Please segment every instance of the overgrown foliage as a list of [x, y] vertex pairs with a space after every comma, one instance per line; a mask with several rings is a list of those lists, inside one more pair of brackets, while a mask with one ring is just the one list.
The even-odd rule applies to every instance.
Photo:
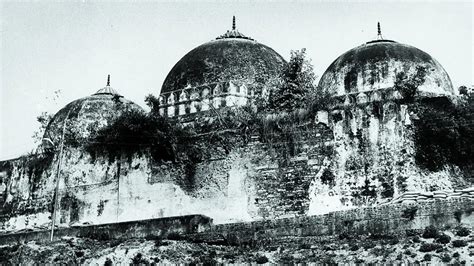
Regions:
[[310, 62], [306, 57], [306, 51], [304, 48], [300, 50], [292, 51], [290, 60], [284, 68], [279, 78], [276, 79], [274, 83], [274, 88], [269, 91], [268, 100], [268, 108], [272, 110], [281, 111], [291, 111], [300, 108], [307, 108], [310, 104], [310, 99], [314, 98], [316, 85], [315, 84], [316, 75], [314, 74], [313, 67]]
[[42, 141], [44, 133], [48, 124], [51, 120], [53, 116], [53, 115], [47, 112], [42, 112], [36, 119], [37, 121], [40, 125], [38, 129], [34, 132], [33, 136], [32, 136], [34, 141], [36, 144], [40, 144]]
[[91, 139], [86, 148], [91, 152], [106, 152], [111, 155], [115, 156], [123, 153], [132, 154], [140, 151], [146, 147], [151, 149], [153, 158], [157, 160], [166, 160], [175, 161], [177, 152], [175, 144], [180, 140], [179, 138], [185, 135], [182, 129], [170, 123], [166, 118], [143, 113], [143, 112], [132, 110], [122, 114], [111, 124], [99, 130]]
[[474, 158], [474, 126], [474, 99], [471, 97], [467, 97], [455, 103], [446, 98], [432, 99], [428, 99], [415, 105], [414, 108], [418, 118], [414, 121], [415, 131], [416, 162], [421, 166], [431, 171], [439, 171], [446, 165], [454, 165], [458, 166], [465, 171], [466, 176], [473, 172]]
[[418, 87], [422, 85], [425, 81], [426, 75], [426, 68], [422, 66], [417, 66], [415, 72], [415, 73], [409, 75], [405, 72], [401, 72], [397, 73], [396, 78], [394, 85], [395, 89], [401, 92], [403, 98], [407, 101], [412, 101], [417, 94], [418, 90]]

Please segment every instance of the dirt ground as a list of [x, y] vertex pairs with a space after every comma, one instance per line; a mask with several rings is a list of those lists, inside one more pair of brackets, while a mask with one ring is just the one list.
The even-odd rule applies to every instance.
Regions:
[[53, 263], [106, 265], [125, 264], [166, 264], [170, 263], [211, 265], [218, 264], [234, 264], [249, 263], [253, 264], [276, 263], [282, 263], [286, 264], [315, 262], [331, 264], [338, 263], [356, 263], [433, 264], [465, 264], [470, 265], [474, 264], [474, 235], [471, 228], [463, 227], [458, 227], [439, 231], [432, 228], [416, 231], [409, 231], [406, 236], [400, 237], [392, 235], [379, 235], [351, 236], [346, 234], [330, 239], [317, 241], [309, 237], [294, 238], [294, 237], [263, 241], [249, 244], [231, 245], [224, 242], [220, 243], [200, 243], [174, 236], [167, 239], [151, 238], [143, 239], [114, 240], [67, 237], [54, 242], [39, 243], [35, 241], [13, 245], [0, 247], [0, 264], [33, 264]]

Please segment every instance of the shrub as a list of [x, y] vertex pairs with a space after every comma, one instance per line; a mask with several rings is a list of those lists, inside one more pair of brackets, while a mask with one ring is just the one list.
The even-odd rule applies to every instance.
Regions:
[[401, 217], [404, 218], [411, 220], [413, 220], [415, 216], [418, 209], [416, 206], [413, 206], [408, 208], [404, 210], [403, 211]]
[[430, 226], [426, 227], [423, 233], [422, 237], [425, 238], [437, 238], [439, 236], [439, 232], [438, 229], [433, 226]]
[[431, 261], [432, 257], [431, 254], [425, 254], [424, 257], [424, 261]]
[[184, 238], [183, 236], [178, 233], [172, 232], [170, 233], [165, 237], [169, 240], [183, 240]]
[[421, 233], [420, 234], [419, 230], [413, 229], [409, 229], [405, 231], [406, 236], [419, 236]]
[[441, 248], [443, 247], [439, 244], [433, 243], [424, 243], [420, 246], [419, 251], [422, 252], [431, 252]]
[[79, 257], [77, 258], [82, 257], [84, 256], [84, 251], [80, 250], [76, 250], [75, 253], [76, 257]]
[[460, 255], [458, 252], [456, 252], [453, 254], [453, 258], [457, 258], [461, 256]]
[[412, 241], [415, 243], [420, 243], [421, 241], [420, 237], [418, 236], [414, 236], [416, 237], [413, 237]]
[[443, 233], [441, 234], [437, 237], [436, 242], [443, 244], [446, 244], [450, 242], [451, 241], [451, 237]]
[[259, 255], [256, 259], [256, 263], [259, 264], [263, 264], [268, 262], [269, 261], [267, 257], [264, 255]]
[[365, 250], [367, 250], [375, 247], [377, 245], [372, 241], [370, 240], [366, 242], [362, 245]]
[[454, 247], [462, 247], [467, 246], [467, 242], [464, 240], [456, 240], [452, 241], [453, 248]]
[[311, 245], [307, 243], [304, 243], [300, 245], [299, 248], [302, 249], [311, 249]]
[[441, 254], [441, 258], [440, 256], [442, 262], [447, 263], [451, 261], [451, 256], [449, 254], [445, 253], [442, 255]]
[[463, 237], [465, 236], [469, 236], [471, 232], [471, 230], [469, 228], [465, 227], [458, 227], [456, 230], [456, 235]]
[[392, 237], [394, 238], [390, 239], [389, 244], [391, 245], [395, 245], [399, 243], [400, 242], [398, 238], [396, 237]]
[[474, 112], [474, 97], [470, 97], [464, 102], [455, 104], [447, 99], [440, 98], [427, 100], [418, 106], [416, 112], [419, 118], [414, 121], [415, 137], [415, 162], [421, 167], [431, 171], [439, 171], [446, 165], [458, 165], [465, 174], [469, 174], [472, 170], [474, 151], [471, 146], [474, 144], [472, 121]]
[[349, 248], [351, 251], [355, 251], [359, 250], [360, 247], [356, 244], [352, 244]]
[[106, 258], [105, 263], [104, 261], [104, 266], [112, 266], [113, 264], [112, 260], [110, 258]]
[[147, 265], [150, 263], [145, 259], [144, 259], [142, 254], [141, 253], [137, 253], [132, 259], [132, 264], [135, 265], [143, 265], [143, 264]]

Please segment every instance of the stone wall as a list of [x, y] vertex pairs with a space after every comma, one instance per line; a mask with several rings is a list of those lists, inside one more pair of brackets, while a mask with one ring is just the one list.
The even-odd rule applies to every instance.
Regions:
[[[76, 226], [65, 228], [60, 228], [55, 231], [55, 239], [67, 236], [84, 237], [103, 240], [139, 238], [156, 238], [177, 237], [195, 242], [220, 243], [225, 243], [229, 245], [239, 245], [254, 244], [260, 242], [271, 242], [304, 238], [310, 238], [314, 240], [343, 236], [353, 236], [370, 234], [383, 237], [391, 235], [404, 236], [407, 230], [421, 230], [429, 226], [440, 228], [454, 227], [461, 224], [470, 227], [474, 227], [474, 200], [470, 198], [458, 198], [460, 199], [438, 200], [422, 203], [396, 204], [374, 207], [368, 207], [328, 213], [324, 215], [304, 216], [248, 222], [223, 224], [213, 224], [212, 219], [201, 215], [194, 215], [100, 225]], [[0, 244], [5, 244], [35, 240], [40, 242], [49, 241], [50, 237], [50, 230], [6, 234], [0, 236]]]
[[[414, 149], [412, 119], [409, 107], [398, 102], [386, 101], [343, 106], [328, 112], [320, 111], [312, 122], [297, 124], [286, 134], [268, 134], [264, 140], [255, 135], [249, 143], [233, 147], [228, 153], [217, 152], [207, 161], [197, 164], [192, 175], [186, 172], [183, 165], [169, 162], [155, 163], [147, 153], [114, 157], [101, 156], [96, 157], [81, 149], [69, 148], [65, 150], [59, 174], [59, 211], [55, 221], [61, 226], [111, 223], [200, 213], [213, 218], [216, 223], [247, 221], [328, 213], [332, 211], [378, 205], [386, 202], [406, 191], [452, 190], [458, 177], [453, 169], [447, 168], [439, 172], [429, 172], [419, 169], [414, 161]], [[1, 216], [2, 230], [15, 230], [38, 227], [47, 227], [51, 222], [58, 159], [57, 155], [35, 155], [1, 163], [0, 171], [3, 185]]]
[[[86, 237], [92, 239], [104, 240], [155, 237], [165, 238], [173, 234], [178, 235], [199, 233], [210, 229], [212, 223], [212, 219], [201, 215], [190, 215], [186, 216], [170, 217], [165, 218], [144, 220], [138, 221], [109, 224], [82, 226], [76, 226], [65, 228], [56, 229], [54, 233], [54, 239], [59, 239], [66, 236]], [[0, 245], [22, 242], [34, 241], [49, 241], [51, 238], [51, 230], [43, 230], [39, 231], [7, 234], [0, 236]]]
[[226, 241], [230, 244], [237, 244], [254, 243], [260, 241], [268, 241], [291, 237], [295, 238], [302, 237], [314, 237], [322, 239], [329, 237], [344, 235], [355, 236], [365, 234], [382, 235], [380, 236], [395, 235], [403, 236], [407, 230], [421, 230], [430, 225], [437, 228], [454, 227], [460, 224], [472, 227], [474, 226], [474, 199], [463, 198], [465, 199], [437, 200], [429, 202], [406, 204], [397, 204], [374, 207], [368, 207], [328, 213], [324, 215], [306, 216], [300, 216], [288, 218], [258, 221], [247, 223], [239, 223], [215, 225], [209, 230], [192, 236], [191, 239], [211, 242]]

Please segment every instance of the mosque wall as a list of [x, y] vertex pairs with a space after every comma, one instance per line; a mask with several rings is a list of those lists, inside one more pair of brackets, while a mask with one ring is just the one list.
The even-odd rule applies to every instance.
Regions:
[[[343, 106], [329, 112], [323, 111], [318, 112], [313, 123], [296, 126], [290, 137], [275, 136], [263, 141], [254, 136], [249, 144], [233, 148], [228, 155], [216, 154], [212, 159], [197, 165], [193, 175], [189, 176], [182, 165], [170, 163], [155, 164], [146, 153], [131, 156], [123, 155], [118, 158], [94, 157], [82, 149], [65, 149], [60, 169], [58, 212], [56, 219], [58, 226], [109, 223], [192, 214], [201, 214], [211, 217], [217, 223], [236, 222], [319, 214], [365, 206], [372, 206], [387, 202], [408, 190], [427, 191], [452, 189], [457, 179], [455, 169], [448, 168], [436, 173], [423, 171], [415, 165], [412, 119], [408, 106], [394, 101], [386, 101]], [[50, 226], [52, 214], [58, 155], [37, 155], [4, 162], [0, 166], [2, 185], [1, 225], [3, 230], [14, 230]]]

